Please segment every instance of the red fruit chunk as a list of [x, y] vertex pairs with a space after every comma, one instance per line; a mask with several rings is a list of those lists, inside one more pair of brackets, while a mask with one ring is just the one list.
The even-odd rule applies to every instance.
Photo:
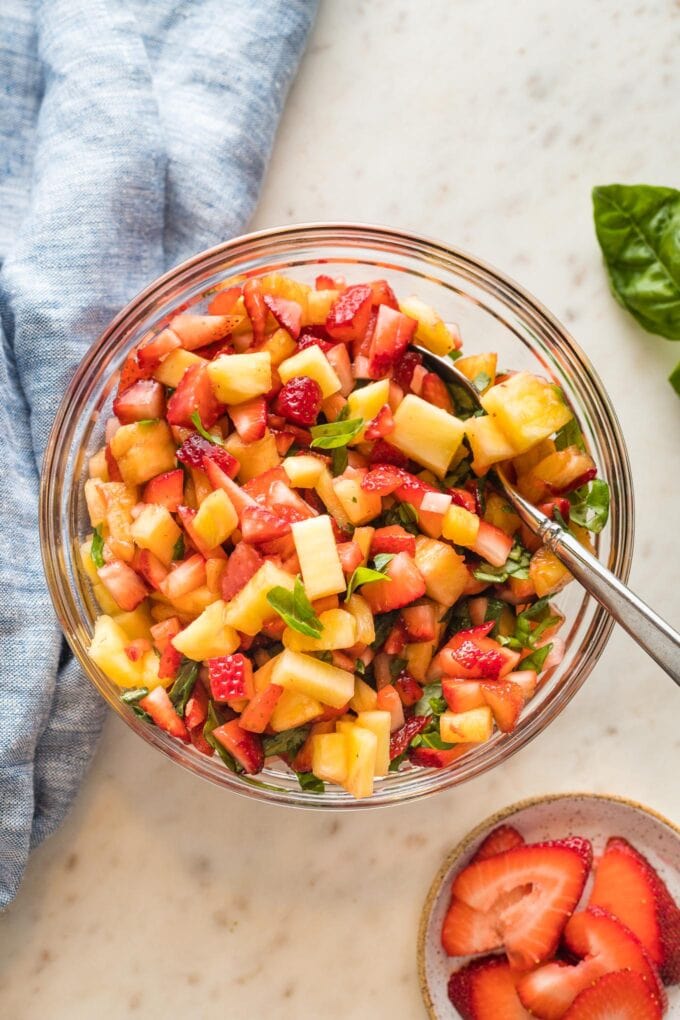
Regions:
[[660, 1020], [663, 1014], [660, 1003], [654, 993], [641, 975], [633, 971], [624, 970], [604, 975], [590, 987], [583, 990], [577, 997], [564, 1015], [565, 1020]]
[[440, 493], [438, 489], [410, 473], [404, 471], [401, 485], [395, 491], [396, 498], [400, 500], [411, 504], [419, 510], [424, 497], [428, 493]]
[[295, 424], [302, 426], [310, 426], [314, 424], [320, 411], [323, 397], [321, 388], [316, 380], [306, 376], [296, 376], [286, 382], [278, 395], [275, 406], [276, 412]]
[[366, 491], [375, 493], [381, 496], [389, 495], [396, 491], [402, 484], [406, 473], [401, 468], [388, 464], [378, 464], [366, 473], [361, 480], [360, 487]]
[[365, 429], [364, 437], [367, 441], [371, 441], [379, 439], [389, 435], [394, 429], [394, 421], [391, 409], [386, 403], [380, 410], [374, 419], [369, 422]]
[[182, 654], [176, 650], [170, 641], [165, 647], [159, 659], [158, 672], [159, 679], [175, 679], [182, 660]]
[[189, 735], [185, 724], [176, 711], [166, 691], [161, 685], [154, 688], [151, 692], [139, 701], [140, 707], [149, 714], [157, 726], [185, 743], [189, 743]]
[[243, 541], [251, 544], [261, 542], [268, 542], [284, 536], [290, 533], [290, 523], [261, 506], [248, 506], [241, 512], [241, 528]]
[[360, 566], [363, 560], [363, 554], [361, 548], [357, 542], [353, 541], [338, 544], [336, 548], [343, 572], [347, 575], [351, 575], [356, 568]]
[[[214, 489], [222, 488], [230, 498], [239, 516], [246, 506], [256, 505], [254, 500], [243, 490], [217, 462], [213, 454], [204, 458], [204, 469], [210, 482]], [[214, 447], [222, 453], [227, 453], [219, 448]], [[238, 461], [232, 458], [236, 463], [238, 471]]]
[[153, 365], [141, 365], [137, 357], [138, 352], [134, 349], [128, 355], [121, 369], [117, 393], [120, 395], [134, 384], [141, 379], [148, 379], [151, 375], [153, 371]]
[[213, 444], [212, 444], [197, 432], [194, 432], [184, 441], [177, 451], [176, 456], [177, 460], [189, 467], [199, 470], [203, 470], [205, 456]]
[[448, 984], [448, 993], [450, 1001], [463, 1020], [531, 1020], [530, 1015], [523, 1006], [516, 992], [516, 976], [505, 959], [501, 957], [487, 957], [473, 962], [451, 974]]
[[415, 537], [399, 525], [392, 525], [376, 529], [371, 540], [370, 552], [372, 556], [382, 553], [391, 553], [406, 552], [415, 557]]
[[180, 622], [177, 617], [172, 617], [151, 626], [150, 630], [155, 645], [158, 651], [162, 653], [169, 642], [180, 632], [181, 628]]
[[430, 720], [431, 716], [413, 716], [407, 719], [403, 725], [391, 735], [390, 742], [390, 760], [393, 760], [405, 752], [408, 748], [412, 739], [421, 732], [428, 724]]
[[232, 286], [232, 287], [219, 291], [213, 298], [208, 307], [209, 314], [214, 315], [225, 315], [231, 313], [234, 309], [241, 295], [242, 291], [241, 286]]
[[190, 427], [195, 427], [191, 416], [198, 411], [203, 428], [209, 429], [224, 412], [224, 408], [215, 397], [210, 380], [204, 365], [197, 364], [188, 369], [168, 402], [167, 409], [167, 419], [169, 424]]
[[402, 651], [406, 642], [405, 639], [405, 633], [402, 620], [398, 620], [390, 632], [383, 646], [383, 652], [389, 655], [399, 655]]
[[135, 609], [148, 594], [146, 585], [133, 569], [121, 560], [113, 560], [97, 570], [98, 576], [120, 609], [127, 612]]
[[241, 714], [239, 721], [242, 728], [254, 733], [262, 733], [266, 729], [279, 699], [283, 692], [283, 687], [270, 683], [261, 691], [255, 694]]
[[375, 306], [382, 305], [386, 305], [393, 309], [398, 310], [398, 302], [393, 290], [386, 280], [380, 279], [369, 284], [372, 292], [372, 304]]
[[179, 598], [206, 583], [206, 567], [204, 557], [197, 553], [175, 565], [169, 573], [160, 587], [164, 594], [171, 600]]
[[459, 744], [449, 749], [439, 749], [427, 747], [420, 747], [412, 748], [408, 753], [408, 757], [412, 764], [427, 768], [443, 768], [448, 766], [464, 754], [473, 745]]
[[557, 1020], [565, 1014], [577, 995], [607, 973], [626, 970], [640, 974], [653, 997], [660, 1005], [664, 1004], [665, 996], [658, 975], [646, 952], [637, 938], [615, 918], [600, 908], [591, 907], [575, 915], [569, 920], [564, 932], [565, 947], [582, 960], [573, 967], [556, 962], [547, 964], [521, 978], [518, 984], [518, 993], [524, 1005], [533, 1013], [547, 1020]]
[[385, 375], [391, 368], [402, 357], [413, 338], [417, 324], [415, 320], [404, 315], [385, 304], [380, 304], [368, 352], [368, 368], [369, 378], [378, 379]]
[[362, 586], [361, 593], [374, 614], [401, 608], [421, 597], [425, 594], [425, 582], [414, 560], [406, 552], [399, 552], [383, 571], [389, 576], [387, 580], [370, 582]]
[[209, 676], [211, 695], [216, 702], [227, 702], [232, 699], [246, 698], [250, 699], [253, 695], [253, 673], [251, 661], [241, 653], [213, 658], [208, 660]]
[[134, 568], [144, 579], [150, 587], [156, 590], [160, 590], [168, 575], [168, 569], [151, 551], [142, 549], [137, 551], [134, 558]]
[[451, 679], [444, 677], [442, 681], [442, 692], [449, 708], [453, 712], [463, 712], [486, 705], [479, 681], [460, 679]]
[[565, 521], [569, 522], [569, 517], [571, 505], [567, 498], [557, 497], [548, 501], [538, 504], [538, 509], [542, 511], [549, 518], [554, 519], [555, 515], [555, 508], [559, 513]]
[[329, 341], [313, 333], [304, 333], [304, 330], [298, 341], [297, 346], [298, 352], [312, 346], [317, 346], [321, 349], [323, 353], [327, 353], [334, 345]]
[[371, 466], [390, 465], [405, 469], [409, 466], [409, 458], [395, 447], [384, 440], [380, 439], [375, 442], [369, 458], [369, 462]]
[[504, 566], [513, 544], [513, 538], [494, 526], [480, 519], [479, 529], [472, 550], [493, 566]]
[[458, 927], [449, 925], [447, 932], [447, 951], [459, 955], [489, 951], [504, 945], [511, 965], [519, 969], [527, 969], [550, 957], [556, 949], [563, 928], [579, 900], [590, 868], [591, 848], [587, 841], [574, 838], [517, 847], [483, 860], [471, 863], [458, 874], [452, 886], [452, 902], [460, 901], [482, 917], [473, 919], [477, 925], [478, 942], [472, 943], [470, 919]]
[[393, 377], [396, 383], [406, 392], [410, 389], [414, 371], [417, 367], [422, 366], [422, 356], [419, 352], [409, 350], [404, 353], [395, 365], [393, 371]]
[[110, 481], [122, 481], [122, 475], [119, 469], [118, 464], [111, 451], [110, 444], [107, 444], [105, 448], [105, 458]]
[[423, 688], [414, 678], [407, 673], [402, 673], [394, 682], [394, 686], [398, 693], [404, 707], [411, 707], [419, 701], [423, 694]]
[[454, 504], [462, 507], [473, 513], [477, 513], [477, 503], [474, 494], [465, 489], [455, 487], [448, 490]]
[[334, 278], [327, 274], [319, 274], [315, 280], [315, 290], [323, 290], [336, 289], [336, 282]]
[[300, 334], [302, 319], [302, 308], [297, 302], [264, 294], [264, 303], [276, 320], [279, 326], [283, 327], [296, 341]]
[[216, 444], [208, 444], [208, 448], [204, 451], [203, 462], [203, 470], [210, 476], [209, 465], [213, 464], [230, 478], [235, 478], [240, 469], [239, 461], [225, 449], [221, 446]]
[[[182, 526], [186, 532], [192, 544], [204, 558], [226, 558], [223, 550], [219, 546], [213, 549], [207, 546], [203, 540], [195, 530], [193, 524], [197, 512], [189, 507], [183, 505], [179, 507], [177, 512]], [[166, 582], [166, 595], [168, 591], [167, 581], [171, 582], [171, 590], [177, 583], [180, 578], [173, 578], [175, 572], [170, 575]], [[182, 571], [180, 575], [182, 582], [187, 581], [187, 575]], [[190, 587], [184, 590], [192, 590]]]
[[366, 331], [371, 314], [372, 294], [371, 287], [364, 285], [356, 285], [347, 288], [335, 301], [331, 307], [325, 324], [327, 333], [334, 339], [345, 342], [349, 342], [362, 339]]
[[172, 513], [176, 512], [183, 499], [184, 474], [181, 468], [159, 474], [151, 479], [144, 487], [142, 497], [144, 503], [153, 503], [163, 506]]
[[437, 624], [435, 608], [430, 602], [422, 605], [407, 607], [401, 611], [401, 616], [404, 623], [408, 642], [428, 642], [434, 640], [437, 632]]
[[524, 845], [524, 839], [512, 826], [501, 824], [485, 837], [472, 858], [473, 862], [484, 860], [511, 849]]
[[191, 351], [211, 345], [229, 336], [232, 330], [240, 321], [241, 316], [223, 315], [198, 315], [190, 313], [175, 315], [171, 323], [171, 329], [180, 338], [183, 348]]
[[237, 720], [233, 720], [213, 730], [213, 736], [232, 756], [236, 760], [246, 773], [253, 774], [260, 772], [264, 765], [264, 756], [261, 738], [257, 735], [242, 728]]
[[228, 602], [238, 594], [263, 563], [263, 559], [256, 550], [242, 540], [235, 547], [228, 559], [227, 565], [221, 577], [221, 594], [224, 601]]
[[504, 659], [500, 645], [484, 636], [487, 624], [458, 632], [441, 651], [439, 658], [444, 672], [453, 677], [464, 679], [497, 679], [504, 664]]
[[261, 283], [258, 279], [249, 279], [243, 286], [243, 297], [246, 311], [251, 323], [254, 340], [256, 344], [260, 343], [264, 340], [268, 310], [263, 295]]
[[245, 492], [255, 500], [263, 505], [273, 505], [272, 492], [272, 488], [275, 483], [282, 483], [288, 486], [288, 476], [282, 467], [278, 466], [267, 470], [246, 482], [242, 487]]
[[490, 707], [498, 729], [502, 732], [512, 732], [516, 726], [524, 704], [524, 698], [521, 688], [512, 681], [504, 680], [496, 680], [492, 681], [481, 681], [480, 686], [486, 704]]
[[229, 413], [238, 434], [245, 443], [254, 442], [263, 438], [265, 434], [267, 425], [267, 406], [265, 397], [261, 396], [237, 405], [230, 406]]
[[165, 391], [161, 383], [150, 379], [140, 379], [126, 390], [118, 395], [113, 403], [113, 412], [123, 425], [149, 419], [159, 419], [165, 415]]
[[454, 411], [452, 399], [446, 386], [439, 376], [432, 372], [428, 372], [423, 376], [420, 396], [427, 402], [443, 409], [451, 413]]

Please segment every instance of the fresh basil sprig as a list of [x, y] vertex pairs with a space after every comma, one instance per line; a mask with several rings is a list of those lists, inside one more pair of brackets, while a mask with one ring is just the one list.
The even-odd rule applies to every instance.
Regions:
[[379, 554], [374, 557], [374, 569], [364, 566], [357, 567], [354, 571], [347, 586], [347, 592], [345, 602], [349, 599], [358, 586], [374, 581], [385, 580], [390, 580], [389, 575], [383, 572], [386, 565], [394, 558], [394, 554]]
[[349, 442], [357, 436], [364, 426], [364, 418], [357, 418], [353, 419], [341, 420], [329, 423], [313, 426], [310, 430], [312, 437], [311, 447], [323, 449], [334, 449], [347, 446]]
[[571, 506], [570, 513], [570, 521], [595, 533], [599, 533], [605, 526], [609, 517], [610, 493], [608, 484], [603, 479], [594, 479], [568, 495]]
[[288, 730], [272, 735], [265, 735], [263, 738], [263, 746], [264, 756], [268, 757], [285, 755], [294, 757], [305, 742], [309, 733], [309, 727], [298, 727], [293, 729]]
[[555, 444], [558, 451], [563, 450], [570, 446], [577, 446], [581, 451], [585, 450], [585, 444], [581, 430], [575, 418], [572, 418], [555, 434]]
[[93, 562], [98, 569], [104, 567], [105, 563], [103, 554], [104, 541], [100, 525], [94, 528], [91, 546], [91, 557]]
[[274, 587], [267, 594], [267, 601], [289, 627], [304, 635], [316, 638], [320, 637], [323, 630], [323, 625], [314, 611], [299, 577], [296, 577], [294, 589], [292, 592], [281, 586]]
[[300, 786], [303, 790], [317, 794], [325, 793], [325, 783], [312, 772], [304, 772], [306, 773], [297, 772], [296, 775]]

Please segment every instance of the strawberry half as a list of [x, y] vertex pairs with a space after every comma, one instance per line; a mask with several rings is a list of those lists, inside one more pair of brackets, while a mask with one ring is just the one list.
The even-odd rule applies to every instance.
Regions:
[[271, 541], [282, 537], [290, 533], [290, 523], [261, 506], [246, 506], [242, 512], [240, 518], [243, 541], [252, 544]]
[[146, 503], [155, 503], [163, 506], [172, 513], [175, 513], [183, 501], [184, 472], [179, 468], [156, 476], [146, 483], [142, 496], [142, 501]]
[[192, 415], [198, 411], [204, 429], [210, 428], [224, 412], [224, 407], [216, 400], [210, 380], [204, 365], [198, 364], [188, 368], [167, 404], [167, 420], [170, 425], [193, 427]]
[[362, 285], [355, 285], [349, 287], [341, 293], [331, 306], [325, 324], [328, 335], [337, 341], [348, 342], [362, 339], [366, 332], [371, 315], [372, 293], [370, 286]]
[[377, 440], [386, 436], [394, 431], [394, 420], [391, 408], [387, 403], [380, 410], [374, 419], [369, 422], [365, 428], [364, 433], [364, 439], [367, 441]]
[[243, 296], [245, 308], [248, 316], [250, 318], [254, 341], [258, 344], [264, 340], [268, 310], [264, 300], [261, 283], [258, 279], [250, 278], [243, 286]]
[[265, 397], [261, 396], [237, 405], [230, 406], [229, 413], [239, 436], [244, 443], [256, 442], [264, 437], [267, 425], [267, 406]]
[[149, 714], [157, 726], [185, 743], [189, 743], [189, 735], [185, 724], [176, 711], [165, 688], [159, 686], [154, 688], [151, 692], [139, 701], [140, 707]]
[[405, 752], [408, 748], [412, 739], [421, 732], [430, 723], [430, 716], [413, 716], [406, 720], [402, 726], [391, 735], [390, 742], [390, 760], [394, 759]]
[[279, 326], [283, 327], [296, 341], [300, 335], [302, 320], [302, 308], [297, 302], [265, 294], [264, 297], [264, 303], [276, 320]]
[[641, 975], [633, 971], [624, 970], [604, 975], [590, 987], [583, 990], [577, 997], [564, 1015], [565, 1020], [660, 1020], [663, 1014], [660, 1004], [653, 991]]
[[378, 379], [385, 375], [394, 364], [402, 357], [413, 338], [418, 322], [386, 304], [380, 304], [368, 352], [368, 370], [369, 378]]
[[401, 608], [408, 605], [425, 594], [425, 582], [414, 560], [406, 552], [399, 552], [384, 569], [388, 580], [370, 582], [362, 586], [361, 593], [374, 614]]
[[448, 993], [451, 1003], [464, 1020], [530, 1020], [530, 1015], [523, 1006], [516, 992], [516, 976], [505, 959], [501, 957], [488, 957], [474, 961], [452, 974], [448, 983]]
[[[434, 640], [437, 632], [437, 614], [433, 603], [429, 602], [421, 605], [407, 607], [400, 612], [405, 628], [407, 643], [429, 642]], [[377, 534], [373, 536], [374, 541]]]
[[264, 755], [262, 742], [259, 736], [242, 728], [237, 720], [235, 719], [213, 730], [213, 735], [241, 766], [246, 773], [253, 774], [260, 772], [264, 765]]
[[473, 856], [472, 861], [484, 860], [511, 849], [524, 845], [525, 841], [519, 832], [512, 826], [501, 824], [494, 829], [482, 842]]
[[486, 704], [490, 707], [499, 730], [504, 733], [513, 731], [519, 719], [524, 703], [524, 696], [520, 686], [509, 680], [497, 680], [495, 681], [481, 681], [480, 688]]
[[140, 379], [116, 397], [113, 403], [113, 412], [122, 425], [128, 424], [149, 419], [159, 419], [165, 415], [165, 391], [161, 383], [150, 379]]

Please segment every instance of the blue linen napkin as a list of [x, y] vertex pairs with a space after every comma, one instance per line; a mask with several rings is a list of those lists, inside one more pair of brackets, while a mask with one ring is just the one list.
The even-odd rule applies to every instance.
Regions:
[[0, 907], [6, 906], [16, 892], [30, 850], [59, 825], [72, 800], [94, 749], [104, 716], [104, 705], [80, 673], [62, 640], [45, 587], [39, 552], [37, 510], [38, 470], [57, 405], [79, 359], [118, 310], [161, 272], [195, 252], [241, 232], [251, 215], [282, 107], [315, 14], [314, 0], [43, 0], [4, 0], [0, 29], [0, 543]]

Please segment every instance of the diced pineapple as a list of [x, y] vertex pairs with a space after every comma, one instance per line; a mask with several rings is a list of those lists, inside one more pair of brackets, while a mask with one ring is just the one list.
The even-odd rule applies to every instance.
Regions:
[[373, 784], [376, 768], [378, 738], [374, 732], [356, 725], [348, 724], [343, 732], [347, 739], [348, 770], [344, 788], [358, 800], [373, 795]]
[[479, 385], [479, 380], [480, 376], [487, 376], [489, 380], [488, 386], [494, 383], [497, 367], [497, 354], [493, 352], [474, 355], [467, 355], [456, 360], [456, 368], [472, 382], [477, 381], [481, 391], [487, 387]]
[[390, 762], [390, 738], [391, 716], [387, 711], [374, 710], [359, 712], [356, 722], [357, 726], [364, 728], [375, 734], [377, 741], [376, 753], [375, 776], [384, 776], [388, 774]]
[[272, 682], [286, 689], [291, 689], [335, 708], [340, 708], [349, 702], [354, 693], [355, 678], [353, 674], [306, 654], [285, 650], [281, 655], [272, 672]]
[[447, 510], [442, 521], [442, 536], [457, 545], [468, 547], [474, 546], [479, 529], [479, 519], [477, 515], [453, 503]]
[[[382, 379], [359, 389], [355, 389], [350, 393], [347, 401], [348, 407], [348, 419], [362, 418], [366, 424], [376, 417], [381, 408], [389, 402], [389, 379]], [[349, 445], [356, 445], [363, 441], [365, 429], [362, 429]]]
[[170, 430], [166, 422], [162, 420], [147, 424], [137, 422], [119, 427], [114, 434], [110, 442], [110, 449], [117, 463], [124, 481], [129, 485], [136, 485], [148, 481], [154, 476], [175, 468], [175, 448]]
[[[178, 615], [183, 619], [192, 619], [199, 615], [210, 605], [218, 600], [218, 595], [212, 591], [207, 585], [203, 585], [181, 596], [176, 596], [171, 602], [167, 600], [170, 607], [169, 616]], [[157, 591], [151, 594], [152, 600], [159, 601], [162, 597]]]
[[275, 611], [267, 600], [267, 594], [274, 587], [281, 586], [290, 591], [294, 589], [295, 578], [290, 574], [267, 559], [244, 587], [227, 605], [226, 620], [234, 628], [252, 637], [259, 633], [265, 621], [275, 615]]
[[532, 555], [529, 566], [529, 576], [539, 598], [556, 593], [560, 590], [572, 579], [572, 575], [551, 550], [546, 547], [541, 547]]
[[339, 291], [334, 289], [326, 290], [310, 290], [307, 296], [307, 307], [305, 313], [304, 321], [306, 325], [318, 325], [325, 324], [327, 318], [331, 307], [339, 295]]
[[362, 596], [355, 593], [350, 596], [345, 605], [346, 609], [352, 614], [356, 622], [356, 639], [357, 643], [369, 645], [375, 640], [375, 630], [373, 614], [367, 602]]
[[566, 424], [573, 416], [554, 385], [545, 380], [526, 372], [519, 372], [487, 390], [481, 398], [482, 405], [489, 415], [493, 416], [517, 453], [522, 453]]
[[275, 663], [279, 656], [278, 655], [270, 658], [253, 673], [253, 683], [255, 692], [259, 693], [265, 689], [271, 682], [271, 676]]
[[555, 452], [556, 448], [555, 442], [550, 439], [544, 439], [539, 443], [532, 447], [524, 453], [513, 457], [513, 465], [518, 477], [529, 473], [533, 467], [546, 457]]
[[153, 377], [164, 385], [176, 389], [189, 368], [202, 364], [207, 364], [206, 360], [198, 355], [182, 348], [176, 348], [167, 355], [153, 373]]
[[206, 561], [205, 567], [206, 571], [206, 585], [212, 593], [217, 594], [221, 591], [221, 579], [225, 569], [227, 560], [216, 557], [209, 557]]
[[333, 479], [328, 468], [324, 466], [314, 486], [317, 493], [329, 512], [333, 517], [340, 528], [346, 528], [349, 523], [349, 520], [345, 512], [342, 504], [336, 494], [333, 485]]
[[323, 628], [320, 637], [316, 638], [303, 634], [291, 628], [287, 627], [282, 636], [282, 642], [285, 647], [297, 652], [311, 652], [340, 649], [352, 647], [356, 642], [356, 633], [357, 629], [355, 619], [350, 613], [340, 609], [330, 609], [320, 614], [319, 619]]
[[151, 639], [150, 628], [153, 622], [147, 604], [141, 604], [135, 610], [123, 613], [118, 613], [115, 618], [115, 622], [125, 633], [130, 641], [143, 638], [147, 639]]
[[351, 524], [355, 525], [361, 525], [371, 520], [381, 513], [382, 508], [381, 497], [376, 493], [367, 491], [361, 488], [359, 478], [343, 477], [333, 478], [333, 488]]
[[238, 648], [240, 641], [235, 629], [227, 621], [227, 603], [218, 599], [211, 604], [191, 623], [172, 639], [173, 646], [184, 655], [193, 660], [201, 661], [220, 656], [230, 655]]
[[91, 552], [92, 536], [89, 536], [80, 546], [80, 553], [81, 565], [84, 573], [93, 586], [100, 583], [96, 565], [92, 559]]
[[237, 478], [242, 484], [279, 465], [281, 461], [273, 434], [268, 429], [262, 439], [248, 443], [244, 443], [235, 431], [224, 442], [225, 448], [239, 461], [240, 467]]
[[406, 672], [416, 680], [420, 682], [426, 679], [430, 663], [434, 655], [435, 643], [432, 641], [428, 642], [417, 642], [406, 644], [402, 653], [406, 661]]
[[102, 613], [115, 617], [115, 615], [120, 613], [120, 608], [104, 585], [100, 582], [92, 585], [92, 593]]
[[479, 743], [485, 741], [491, 737], [493, 730], [493, 715], [488, 705], [459, 713], [445, 712], [440, 716], [440, 735], [442, 740], [451, 743]]
[[139, 664], [142, 676], [141, 685], [148, 688], [150, 690], [158, 686], [169, 687], [173, 682], [172, 677], [160, 678], [158, 674], [159, 670], [159, 658], [154, 651], [148, 651], [142, 657]]
[[343, 785], [347, 777], [348, 765], [348, 748], [346, 735], [339, 733], [330, 733], [328, 734], [318, 734], [312, 737], [312, 771], [319, 779]]
[[313, 488], [325, 466], [323, 460], [312, 455], [300, 455], [286, 458], [283, 462], [282, 466], [287, 475], [291, 485], [300, 488]]
[[505, 498], [496, 493], [487, 493], [485, 510], [483, 519], [488, 523], [498, 528], [508, 535], [512, 536], [518, 531], [521, 525], [521, 519], [514, 511]]
[[134, 662], [130, 660], [124, 650], [130, 640], [124, 630], [108, 615], [102, 615], [96, 619], [94, 632], [89, 651], [90, 656], [110, 680], [119, 686], [128, 688], [142, 686], [142, 672], [140, 666], [141, 660]]
[[389, 442], [417, 462], [432, 471], [438, 478], [443, 478], [455, 453], [458, 449], [463, 438], [464, 430], [464, 423], [443, 409], [427, 402], [414, 394], [408, 394], [402, 401], [394, 415], [395, 428], [389, 437]]
[[312, 289], [309, 285], [293, 279], [289, 276], [285, 276], [278, 273], [271, 273], [258, 278], [263, 293], [299, 303], [304, 312], [306, 307], [308, 296]]
[[418, 322], [414, 338], [429, 350], [438, 355], [445, 355], [458, 346], [455, 337], [432, 307], [427, 305], [419, 298], [413, 296], [399, 302], [400, 311]]
[[215, 396], [225, 405], [242, 403], [267, 392], [272, 389], [271, 356], [267, 350], [257, 352], [218, 356], [215, 360], [208, 363], [207, 370]]
[[425, 581], [427, 596], [446, 606], [452, 605], [462, 595], [469, 580], [468, 572], [463, 558], [447, 543], [421, 536], [416, 537], [416, 564]]
[[349, 706], [355, 713], [374, 711], [377, 707], [378, 699], [377, 692], [365, 681], [361, 677], [357, 677], [355, 681], [355, 690], [354, 695], [350, 701]]
[[270, 354], [272, 366], [276, 367], [296, 353], [297, 347], [296, 343], [288, 332], [284, 328], [279, 328], [269, 337], [265, 341], [260, 348], [261, 351], [265, 351]]
[[88, 474], [90, 478], [98, 478], [105, 482], [109, 480], [108, 466], [106, 459], [106, 450], [102, 448], [88, 460]]
[[297, 522], [292, 525], [292, 532], [306, 593], [310, 601], [330, 595], [346, 591], [346, 584], [329, 515], [321, 515], [316, 517]]
[[107, 509], [107, 503], [104, 486], [108, 484], [97, 478], [89, 478], [84, 484], [84, 494], [89, 517], [92, 527], [97, 527], [105, 520]]
[[284, 690], [275, 707], [269, 725], [274, 732], [280, 732], [304, 725], [317, 718], [323, 713], [323, 707], [319, 701], [295, 690], [289, 688]]
[[362, 552], [364, 565], [368, 560], [372, 540], [375, 531], [374, 527], [363, 526], [355, 529], [352, 538], [359, 546]]
[[315, 380], [321, 389], [323, 398], [327, 398], [341, 389], [341, 383], [336, 373], [323, 352], [319, 346], [315, 345], [303, 349], [280, 364], [279, 373], [281, 380], [284, 384], [294, 377], [306, 376]]
[[131, 535], [135, 542], [140, 548], [149, 550], [163, 563], [167, 566], [172, 562], [174, 548], [182, 532], [167, 509], [159, 504], [147, 504], [131, 526]]
[[193, 521], [193, 529], [208, 549], [213, 549], [225, 542], [233, 532], [238, 525], [238, 515], [228, 495], [222, 489], [216, 489], [204, 498]]
[[515, 451], [510, 442], [493, 417], [486, 415], [481, 417], [472, 417], [466, 420], [464, 424], [466, 436], [473, 454], [472, 467], [478, 476], [486, 474], [492, 465], [508, 459], [514, 455]]

